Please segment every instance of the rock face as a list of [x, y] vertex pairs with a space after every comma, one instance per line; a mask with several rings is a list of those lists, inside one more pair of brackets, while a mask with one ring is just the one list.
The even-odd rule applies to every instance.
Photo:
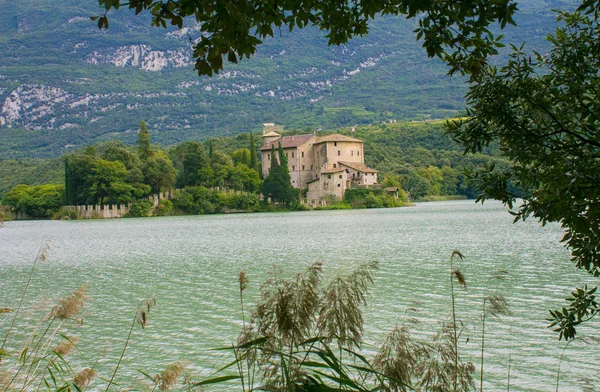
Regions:
[[152, 72], [160, 71], [166, 68], [180, 68], [190, 65], [191, 61], [189, 57], [191, 52], [189, 48], [182, 48], [175, 50], [162, 51], [154, 50], [148, 45], [131, 45], [129, 46], [122, 46], [114, 50], [106, 50], [102, 52], [95, 51], [86, 57], [86, 61], [90, 64], [111, 64], [117, 67], [125, 67], [129, 66]]
[[[376, 66], [381, 59], [396, 56], [396, 52], [380, 53], [383, 49], [374, 44], [369, 47], [375, 50], [376, 56], [361, 55], [345, 46], [333, 49], [328, 54], [334, 58], [318, 66], [294, 67], [280, 67], [280, 63], [294, 62], [294, 57], [286, 50], [281, 50], [263, 60], [268, 63], [268, 67], [249, 70], [225, 70], [211, 78], [197, 78], [192, 69], [191, 48], [189, 44], [170, 50], [157, 50], [146, 44], [111, 47], [89, 52], [90, 43], [84, 41], [73, 44], [72, 52], [91, 69], [135, 69], [149, 73], [170, 72], [181, 68], [183, 79], [168, 89], [157, 91], [151, 84], [145, 92], [127, 92], [85, 93], [85, 86], [96, 83], [94, 79], [86, 77], [66, 79], [59, 87], [41, 84], [20, 84], [12, 90], [0, 91], [1, 106], [0, 125], [8, 127], [20, 127], [32, 130], [43, 130], [85, 127], [115, 113], [129, 112], [152, 106], [170, 107], [195, 104], [206, 105], [218, 97], [244, 97], [249, 100], [253, 97], [281, 102], [297, 102], [301, 104], [315, 104], [322, 100], [337, 84], [346, 83], [362, 69]], [[199, 121], [189, 117], [174, 119], [168, 125], [172, 128], [189, 128], [191, 124]], [[177, 35], [171, 32], [170, 38], [181, 45]], [[117, 91], [119, 86], [107, 86]], [[73, 86], [81, 86], [71, 92]], [[271, 75], [275, 69], [278, 75]]]
[[32, 129], [53, 128], [56, 119], [53, 115], [57, 106], [64, 106], [72, 99], [72, 95], [59, 88], [41, 85], [26, 85], [20, 86], [11, 92], [8, 97], [4, 100], [0, 114], [0, 125], [4, 125], [10, 127], [15, 124]]

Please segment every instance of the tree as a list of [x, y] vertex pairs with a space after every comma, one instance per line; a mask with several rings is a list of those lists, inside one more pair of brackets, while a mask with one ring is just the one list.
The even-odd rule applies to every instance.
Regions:
[[65, 166], [65, 181], [66, 193], [68, 196], [67, 203], [70, 205], [81, 205], [93, 203], [93, 198], [90, 193], [92, 186], [92, 174], [95, 163], [98, 159], [95, 150], [92, 146], [88, 146], [82, 153], [76, 153], [69, 155], [65, 158], [68, 163]]
[[18, 212], [23, 212], [33, 218], [48, 218], [58, 211], [63, 204], [64, 185], [47, 184], [31, 186], [23, 184], [17, 185], [4, 195], [3, 202]]
[[212, 138], [211, 140], [210, 138], [208, 142], [209, 143], [208, 154], [208, 158], [211, 159], [212, 159], [214, 151], [213, 142]]
[[235, 166], [228, 169], [227, 186], [235, 190], [243, 190], [249, 192], [259, 192], [262, 186], [262, 182], [257, 171], [250, 168], [244, 164], [238, 164]]
[[250, 151], [246, 148], [241, 148], [229, 154], [231, 155], [232, 160], [235, 165], [239, 164], [243, 164], [247, 166], [250, 164], [251, 156]]
[[[470, 88], [467, 98], [471, 107], [469, 120], [450, 123], [449, 133], [464, 146], [466, 151], [477, 152], [493, 143], [498, 143], [503, 153], [513, 161], [512, 169], [500, 170], [491, 166], [470, 175], [483, 193], [477, 199], [495, 198], [501, 200], [511, 208], [516, 207], [515, 220], [524, 220], [531, 216], [542, 222], [559, 222], [566, 232], [562, 240], [572, 252], [572, 263], [595, 276], [600, 276], [600, 50], [599, 3], [586, 0], [580, 10], [588, 9], [588, 14], [559, 12], [557, 20], [565, 26], [557, 29], [555, 35], [548, 37], [554, 48], [546, 55], [535, 53], [530, 57], [520, 48], [514, 47], [507, 65], [499, 69], [489, 67]], [[560, 310], [551, 312], [551, 321], [560, 338], [571, 339], [576, 335], [576, 326], [600, 313], [600, 308], [595, 296], [596, 288], [589, 289], [585, 286], [573, 292], [567, 306]], [[523, 203], [516, 204], [516, 194], [508, 187], [511, 181], [524, 190]]]
[[182, 188], [189, 185], [197, 185], [201, 182], [198, 173], [200, 170], [208, 166], [209, 162], [203, 143], [192, 141], [188, 141], [174, 147], [169, 150], [169, 155], [178, 174], [177, 179], [177, 187]]
[[263, 184], [263, 195], [266, 197], [271, 197], [273, 202], [279, 202], [288, 205], [296, 203], [298, 199], [298, 192], [291, 184], [291, 179], [289, 171], [287, 158], [280, 143], [279, 142], [277, 155], [276, 156], [274, 144], [272, 145], [271, 158], [271, 168], [268, 175]]
[[176, 173], [172, 163], [167, 156], [161, 153], [157, 153], [148, 158], [143, 168], [145, 183], [148, 184], [153, 192], [158, 192], [171, 189], [175, 183], [176, 179]]
[[123, 163], [119, 161], [108, 161], [100, 159], [96, 159], [92, 168], [90, 178], [91, 185], [88, 193], [92, 196], [94, 204], [105, 205], [105, 200], [109, 195], [111, 186], [116, 183], [122, 183], [127, 175], [127, 171]]
[[260, 173], [258, 165], [257, 152], [256, 145], [253, 134], [254, 133], [250, 132], [250, 159], [249, 166], [250, 168], [255, 170]]
[[139, 157], [144, 161], [152, 154], [150, 142], [150, 136], [145, 121], [140, 121], [140, 128], [138, 132], [137, 142], [138, 148]]
[[[118, 161], [122, 163], [126, 168], [128, 170], [141, 167], [141, 163], [139, 155], [133, 150], [127, 148], [123, 142], [119, 141], [112, 141], [110, 145], [105, 149], [102, 155], [106, 161]], [[149, 134], [148, 136], [148, 144], [149, 142]]]
[[[269, 156], [270, 160], [270, 167], [269, 172], [263, 183], [263, 188], [262, 192], [265, 198], [268, 198], [275, 194], [277, 186], [276, 182], [277, 182], [276, 176], [272, 175], [274, 171], [279, 165], [275, 151], [275, 147], [273, 143], [271, 146], [271, 152]], [[275, 201], [273, 197], [272, 202]]]
[[330, 0], [297, 2], [293, 0], [267, 1], [251, 0], [241, 3], [234, 0], [98, 0], [100, 5], [105, 8], [106, 14], [92, 18], [98, 22], [98, 28], [108, 28], [108, 11], [127, 5], [138, 14], [144, 12], [152, 14], [152, 25], [166, 27], [168, 23], [182, 29], [185, 17], [194, 17], [202, 33], [193, 48], [193, 54], [196, 59], [195, 68], [199, 75], [211, 75], [223, 69], [223, 56], [227, 56], [227, 61], [236, 63], [244, 57], [249, 58], [263, 39], [274, 36], [276, 30], [285, 27], [291, 31], [295, 28], [301, 29], [311, 24], [327, 31], [328, 44], [340, 45], [347, 42], [350, 38], [367, 34], [369, 29], [368, 21], [378, 15], [398, 15], [418, 19], [417, 39], [423, 39], [423, 45], [430, 57], [439, 57], [450, 64], [450, 71], [478, 75], [488, 56], [497, 53], [498, 42], [489, 29], [492, 23], [498, 22], [502, 28], [507, 24], [514, 24], [512, 17], [517, 8], [515, 2], [508, 0], [421, 1], [401, 0], [359, 0], [349, 3]]

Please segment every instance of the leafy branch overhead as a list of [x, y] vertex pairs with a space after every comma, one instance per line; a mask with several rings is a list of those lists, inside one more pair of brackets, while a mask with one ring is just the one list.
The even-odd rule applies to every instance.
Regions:
[[[553, 36], [547, 37], [553, 46], [551, 53], [527, 55], [522, 48], [514, 47], [507, 65], [499, 69], [488, 67], [469, 91], [466, 102], [472, 107], [469, 119], [451, 123], [448, 132], [470, 152], [478, 152], [492, 144], [499, 145], [502, 153], [513, 161], [511, 170], [501, 170], [491, 165], [485, 169], [472, 173], [471, 178], [482, 191], [481, 200], [491, 197], [502, 201], [512, 209], [517, 221], [535, 216], [543, 224], [550, 222], [559, 222], [566, 233], [562, 240], [572, 253], [572, 261], [576, 267], [584, 270], [596, 277], [600, 276], [600, 114], [599, 96], [600, 92], [600, 31], [598, 2], [584, 2], [577, 13], [559, 12], [557, 19], [562, 25]], [[569, 339], [575, 337], [575, 327], [599, 311], [592, 292], [585, 288], [576, 290], [568, 307], [550, 313], [553, 325], [561, 338]], [[510, 189], [511, 182], [524, 191], [522, 202]]]
[[512, 16], [517, 9], [516, 2], [509, 0], [420, 1], [408, 0], [357, 0], [350, 2], [327, 1], [261, 0], [97, 0], [106, 13], [92, 18], [97, 21], [99, 28], [109, 28], [108, 11], [125, 6], [137, 13], [148, 12], [152, 15], [152, 25], [165, 27], [169, 24], [181, 29], [189, 16], [194, 19], [203, 35], [194, 44], [195, 68], [199, 75], [211, 75], [223, 69], [223, 56], [227, 56], [227, 62], [236, 63], [244, 57], [249, 58], [265, 38], [274, 36], [276, 30], [286, 27], [290, 31], [314, 25], [326, 31], [330, 45], [341, 45], [356, 36], [362, 36], [368, 33], [370, 20], [380, 15], [393, 15], [419, 19], [415, 37], [422, 40], [428, 56], [440, 58], [448, 63], [451, 73], [478, 75], [485, 64], [488, 56], [496, 54], [500, 37], [494, 37], [489, 28], [491, 24], [498, 23], [502, 29], [507, 24], [514, 24]]

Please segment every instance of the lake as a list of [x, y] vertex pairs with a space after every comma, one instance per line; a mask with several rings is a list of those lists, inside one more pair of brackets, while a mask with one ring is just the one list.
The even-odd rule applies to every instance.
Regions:
[[[597, 345], [575, 340], [567, 348], [547, 326], [548, 309], [561, 307], [570, 291], [586, 282], [595, 285], [598, 281], [571, 266], [568, 252], [559, 242], [563, 232], [558, 225], [541, 226], [535, 221], [513, 224], [512, 217], [500, 203], [492, 202], [455, 201], [418, 204], [414, 207], [391, 209], [322, 211], [75, 221], [15, 221], [0, 230], [0, 307], [16, 307], [38, 249], [48, 242], [52, 243], [48, 261], [37, 268], [28, 296], [28, 310], [53, 302], [85, 283], [90, 299], [84, 309], [85, 324], [77, 330], [83, 354], [76, 358], [84, 366], [92, 366], [97, 359], [101, 375], [107, 378], [119, 355], [139, 302], [146, 298], [157, 298], [147, 330], [136, 329], [119, 374], [143, 379], [136, 368], [153, 374], [176, 360], [187, 360], [199, 379], [232, 358], [228, 354], [208, 350], [234, 342], [241, 323], [237, 275], [243, 269], [250, 279], [245, 302], [252, 304], [260, 284], [276, 264], [290, 276], [318, 260], [324, 263], [324, 280], [349, 272], [366, 261], [380, 262], [365, 314], [365, 342], [378, 345], [395, 325], [410, 325], [416, 338], [429, 340], [450, 315], [449, 256], [456, 248], [467, 258], [459, 264], [467, 279], [467, 289], [457, 289], [457, 315], [467, 325], [461, 337], [460, 352], [479, 368], [481, 298], [496, 293], [506, 296], [512, 315], [486, 321], [485, 390], [505, 390], [510, 367], [510, 390], [555, 391], [560, 356], [561, 391], [579, 391], [594, 381], [600, 389], [597, 366], [600, 361]], [[582, 335], [594, 336], [598, 323], [580, 329]], [[498, 271], [509, 272], [502, 282], [488, 279]], [[0, 325], [0, 332], [7, 330], [7, 322]]]

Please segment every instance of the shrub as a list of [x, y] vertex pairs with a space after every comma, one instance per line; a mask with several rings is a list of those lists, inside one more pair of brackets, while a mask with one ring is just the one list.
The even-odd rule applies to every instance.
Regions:
[[77, 210], [71, 208], [65, 207], [61, 207], [52, 217], [53, 220], [76, 220], [81, 219], [81, 216], [78, 214]]
[[166, 199], [162, 199], [159, 203], [154, 209], [154, 214], [158, 216], [165, 216], [170, 215], [172, 210], [173, 210], [173, 204], [170, 200]]
[[145, 200], [139, 200], [132, 203], [129, 212], [124, 216], [129, 217], [145, 217], [149, 216], [153, 207], [153, 203], [151, 201], [143, 199]]

